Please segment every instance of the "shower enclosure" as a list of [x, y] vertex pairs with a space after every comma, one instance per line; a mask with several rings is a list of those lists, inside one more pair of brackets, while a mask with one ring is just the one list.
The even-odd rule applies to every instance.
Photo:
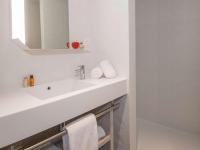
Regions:
[[136, 52], [137, 96], [137, 104], [138, 150], [200, 150], [200, 66], [200, 0], [136, 0]]

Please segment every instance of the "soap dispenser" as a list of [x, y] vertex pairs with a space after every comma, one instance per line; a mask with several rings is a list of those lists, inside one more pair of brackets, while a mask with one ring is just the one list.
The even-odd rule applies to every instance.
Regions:
[[35, 86], [35, 80], [33, 75], [30, 75], [29, 82], [29, 86], [31, 87]]

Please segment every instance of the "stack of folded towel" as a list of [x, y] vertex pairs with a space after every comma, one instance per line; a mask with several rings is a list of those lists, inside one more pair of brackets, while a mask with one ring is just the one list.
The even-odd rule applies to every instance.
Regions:
[[95, 79], [99, 79], [104, 77], [107, 78], [112, 79], [110, 78], [114, 78], [118, 75], [117, 74], [112, 64], [107, 60], [104, 60], [100, 62], [99, 67], [94, 68], [91, 72], [91, 77]]

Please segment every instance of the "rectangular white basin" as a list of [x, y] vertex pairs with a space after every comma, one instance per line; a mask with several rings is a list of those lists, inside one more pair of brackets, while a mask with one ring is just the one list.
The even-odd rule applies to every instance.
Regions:
[[66, 80], [54, 82], [49, 83], [45, 84], [38, 85], [34, 87], [27, 88], [26, 90], [28, 93], [29, 94], [41, 100], [46, 100], [50, 98], [54, 98], [54, 97], [66, 94], [71, 92], [80, 90], [93, 86], [94, 84], [85, 81], [79, 80], [69, 79], [67, 80]]

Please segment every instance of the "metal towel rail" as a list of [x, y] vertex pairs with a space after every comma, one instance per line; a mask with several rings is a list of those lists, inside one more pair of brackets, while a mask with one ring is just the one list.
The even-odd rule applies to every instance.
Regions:
[[[103, 147], [102, 146], [110, 141], [111, 142], [110, 146], [111, 144], [111, 150], [113, 150], [113, 110], [117, 109], [119, 106], [119, 104], [115, 104], [113, 103], [110, 107], [101, 112], [97, 114], [96, 113], [96, 117], [97, 119], [109, 113], [110, 113], [110, 130], [111, 130], [109, 135], [108, 135], [99, 141], [99, 148]], [[26, 150], [33, 150], [42, 146], [56, 139], [60, 138], [66, 134], [68, 133], [66, 132], [68, 131], [64, 130], [63, 131], [53, 136], [49, 137], [49, 138], [38, 143], [30, 147], [23, 149]]]

